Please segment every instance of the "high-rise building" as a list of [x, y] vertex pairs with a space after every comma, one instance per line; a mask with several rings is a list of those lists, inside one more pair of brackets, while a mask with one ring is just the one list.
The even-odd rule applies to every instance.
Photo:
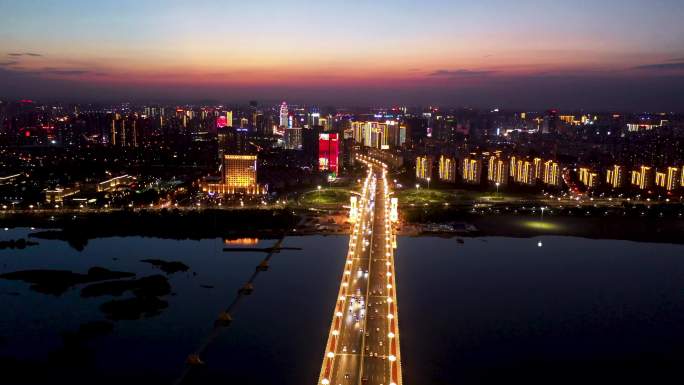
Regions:
[[534, 178], [536, 182], [542, 178], [542, 170], [543, 160], [537, 157], [533, 159], [534, 171]]
[[492, 184], [498, 184], [502, 186], [507, 185], [509, 176], [509, 163], [500, 158], [499, 154], [490, 156], [489, 160], [488, 175], [488, 181]]
[[556, 162], [551, 160], [547, 160], [549, 161], [544, 162], [543, 183], [549, 186], [559, 187], [561, 182], [561, 172], [559, 164]]
[[302, 148], [304, 155], [307, 164], [313, 167], [318, 168], [319, 143], [319, 135], [321, 132], [321, 126], [313, 126], [313, 127], [302, 130]]
[[656, 171], [655, 176], [655, 184], [659, 187], [663, 188], [669, 192], [677, 189], [679, 185], [679, 169], [676, 167], [668, 167], [667, 171]]
[[482, 164], [482, 160], [472, 157], [466, 157], [463, 159], [462, 176], [463, 182], [469, 184], [481, 184]]
[[225, 111], [226, 123], [228, 127], [233, 127], [233, 112], [231, 111]]
[[249, 143], [246, 129], [237, 128], [227, 126], [217, 129], [219, 158], [222, 159], [224, 154], [247, 154], [249, 151]]
[[642, 166], [637, 170], [633, 170], [631, 173], [631, 184], [639, 189], [644, 190], [651, 188], [654, 182], [653, 169], [647, 166]]
[[676, 190], [679, 185], [680, 181], [679, 178], [679, 168], [675, 167], [668, 167], [667, 176], [668, 174], [666, 188], [669, 192], [670, 191]]
[[416, 159], [416, 178], [418, 179], [425, 180], [432, 179], [433, 159], [431, 156], [418, 156]]
[[618, 165], [614, 165], [612, 169], [608, 169], [606, 175], [606, 183], [616, 190], [623, 187], [625, 183], [625, 174], [623, 166]]
[[598, 187], [598, 173], [591, 169], [586, 167], [581, 167], [579, 170], [579, 177], [580, 181], [583, 185], [589, 189], [593, 189]]
[[366, 147], [385, 149], [400, 146], [406, 141], [406, 127], [393, 120], [383, 122], [365, 121], [351, 122], [351, 130], [352, 136], [356, 142], [361, 144]]
[[515, 173], [513, 177], [515, 182], [520, 184], [533, 185], [537, 182], [534, 176], [534, 168], [532, 163], [528, 160], [518, 159], [515, 165]]
[[257, 155], [247, 155], [225, 154], [223, 160], [223, 181], [228, 187], [237, 188], [248, 188], [256, 185], [257, 171]]
[[339, 172], [339, 133], [319, 133], [319, 171], [329, 171], [337, 175]]
[[279, 123], [280, 127], [288, 127], [289, 123], [289, 115], [288, 106], [287, 104], [284, 100], [280, 106], [279, 117]]
[[285, 146], [287, 149], [298, 150], [302, 149], [302, 128], [286, 128], [284, 138], [285, 142]]
[[441, 155], [439, 159], [439, 179], [446, 182], [455, 183], [456, 181], [456, 159], [443, 155]]
[[212, 183], [202, 182], [201, 185], [202, 190], [210, 194], [235, 194], [258, 195], [267, 194], [267, 186], [262, 186], [257, 183], [257, 155], [224, 154], [222, 160], [222, 178], [221, 183]]

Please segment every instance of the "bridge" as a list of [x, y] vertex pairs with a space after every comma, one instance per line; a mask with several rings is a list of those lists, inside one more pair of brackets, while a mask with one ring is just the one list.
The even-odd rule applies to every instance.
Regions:
[[386, 177], [386, 164], [360, 155], [357, 159], [369, 168], [359, 197], [353, 197], [350, 219], [354, 224], [350, 237], [349, 248], [338, 294], [335, 303], [331, 325], [326, 345], [318, 383], [324, 385], [402, 385], [402, 378], [394, 260], [394, 249], [396, 245], [396, 236], [393, 224], [396, 220], [396, 199], [390, 199], [390, 192]]

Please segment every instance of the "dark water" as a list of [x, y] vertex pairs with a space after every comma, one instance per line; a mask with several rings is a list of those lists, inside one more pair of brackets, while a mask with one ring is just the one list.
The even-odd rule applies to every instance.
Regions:
[[[403, 365], [406, 384], [583, 383], [675, 383], [680, 383], [684, 352], [684, 246], [558, 237], [531, 239], [494, 238], [466, 239], [464, 243], [438, 238], [401, 238], [397, 255], [398, 290]], [[107, 320], [98, 307], [112, 297], [80, 298], [80, 285], [60, 296], [36, 293], [24, 282], [0, 280], [0, 373], [10, 373], [30, 369], [22, 378], [4, 376], [0, 383], [45, 383], [39, 373], [48, 373], [68, 384], [171, 384], [182, 369], [184, 360], [208, 334], [217, 314], [232, 301], [238, 288], [250, 277], [263, 255], [256, 253], [223, 253], [223, 240], [179, 241], [132, 237], [94, 240], [80, 253], [61, 241], [39, 241], [41, 245], [23, 250], [0, 250], [0, 273], [37, 268], [67, 269], [82, 273], [95, 266], [136, 273], [139, 277], [161, 273], [140, 259], [154, 258], [187, 263], [191, 271], [168, 275], [173, 294], [164, 297], [169, 306], [156, 316], [132, 321], [115, 321], [111, 332], [76, 340], [72, 337], [83, 323]], [[346, 250], [346, 237], [287, 237], [284, 246], [303, 247], [302, 251], [285, 251], [273, 257], [270, 270], [258, 276], [253, 294], [240, 304], [232, 323], [210, 346], [203, 357], [207, 364], [188, 383], [273, 384], [315, 384]], [[0, 231], [0, 239], [23, 238], [27, 230]], [[258, 247], [270, 246], [274, 241], [265, 240]]]

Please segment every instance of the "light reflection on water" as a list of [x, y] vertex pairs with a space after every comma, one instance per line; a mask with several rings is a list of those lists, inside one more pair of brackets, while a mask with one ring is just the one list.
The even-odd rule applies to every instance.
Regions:
[[[684, 355], [684, 258], [684, 246], [562, 237], [465, 239], [462, 244], [453, 239], [400, 237], [397, 258], [399, 314], [405, 383], [466, 384], [517, 382], [541, 383], [561, 372], [569, 379], [606, 375], [628, 383], [644, 372], [664, 374], [673, 373], [666, 361], [679, 363]], [[74, 383], [170, 383], [181, 370], [187, 354], [193, 351], [210, 330], [216, 316], [235, 296], [236, 290], [248, 279], [263, 256], [259, 253], [223, 253], [224, 239], [210, 239], [199, 241], [130, 237], [91, 240], [82, 253], [59, 241], [39, 241], [41, 245], [23, 250], [0, 250], [0, 273], [35, 268], [63, 269], [84, 272], [93, 265], [150, 276], [161, 272], [140, 259], [151, 258], [185, 262], [191, 271], [168, 276], [174, 293], [165, 298], [170, 305], [158, 316], [135, 321], [115, 322], [113, 333], [86, 341], [86, 360], [81, 350], [62, 352], [62, 357], [77, 357], [79, 365], [62, 365], [62, 374]], [[283, 246], [304, 248], [300, 251], [284, 250], [272, 258], [270, 269], [256, 280], [254, 293], [242, 303], [232, 325], [211, 345], [203, 358], [207, 364], [194, 383], [289, 384], [315, 384], [348, 240], [344, 237], [287, 237]], [[0, 297], [5, 311], [0, 319], [0, 357], [15, 357], [36, 368], [64, 347], [63, 332], [74, 332], [85, 322], [105, 319], [98, 307], [106, 298], [81, 298], [77, 288], [57, 297], [31, 292], [26, 283], [0, 280]], [[22, 238], [27, 230], [0, 231], [0, 239]], [[270, 247], [273, 240], [259, 240], [253, 247]], [[0, 369], [7, 370], [7, 361], [0, 361]]]

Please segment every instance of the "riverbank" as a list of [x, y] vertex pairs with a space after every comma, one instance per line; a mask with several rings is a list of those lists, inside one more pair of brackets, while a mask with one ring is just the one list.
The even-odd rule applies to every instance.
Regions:
[[547, 216], [543, 219], [539, 216], [499, 214], [501, 215], [470, 215], [459, 218], [455, 218], [450, 227], [438, 226], [431, 224], [416, 224], [405, 226], [402, 230], [401, 235], [414, 236], [471, 237], [495, 236], [519, 238], [526, 238], [549, 235], [581, 237], [592, 239], [608, 239], [663, 243], [684, 244], [684, 220], [676, 218], [630, 217], [619, 217]]

